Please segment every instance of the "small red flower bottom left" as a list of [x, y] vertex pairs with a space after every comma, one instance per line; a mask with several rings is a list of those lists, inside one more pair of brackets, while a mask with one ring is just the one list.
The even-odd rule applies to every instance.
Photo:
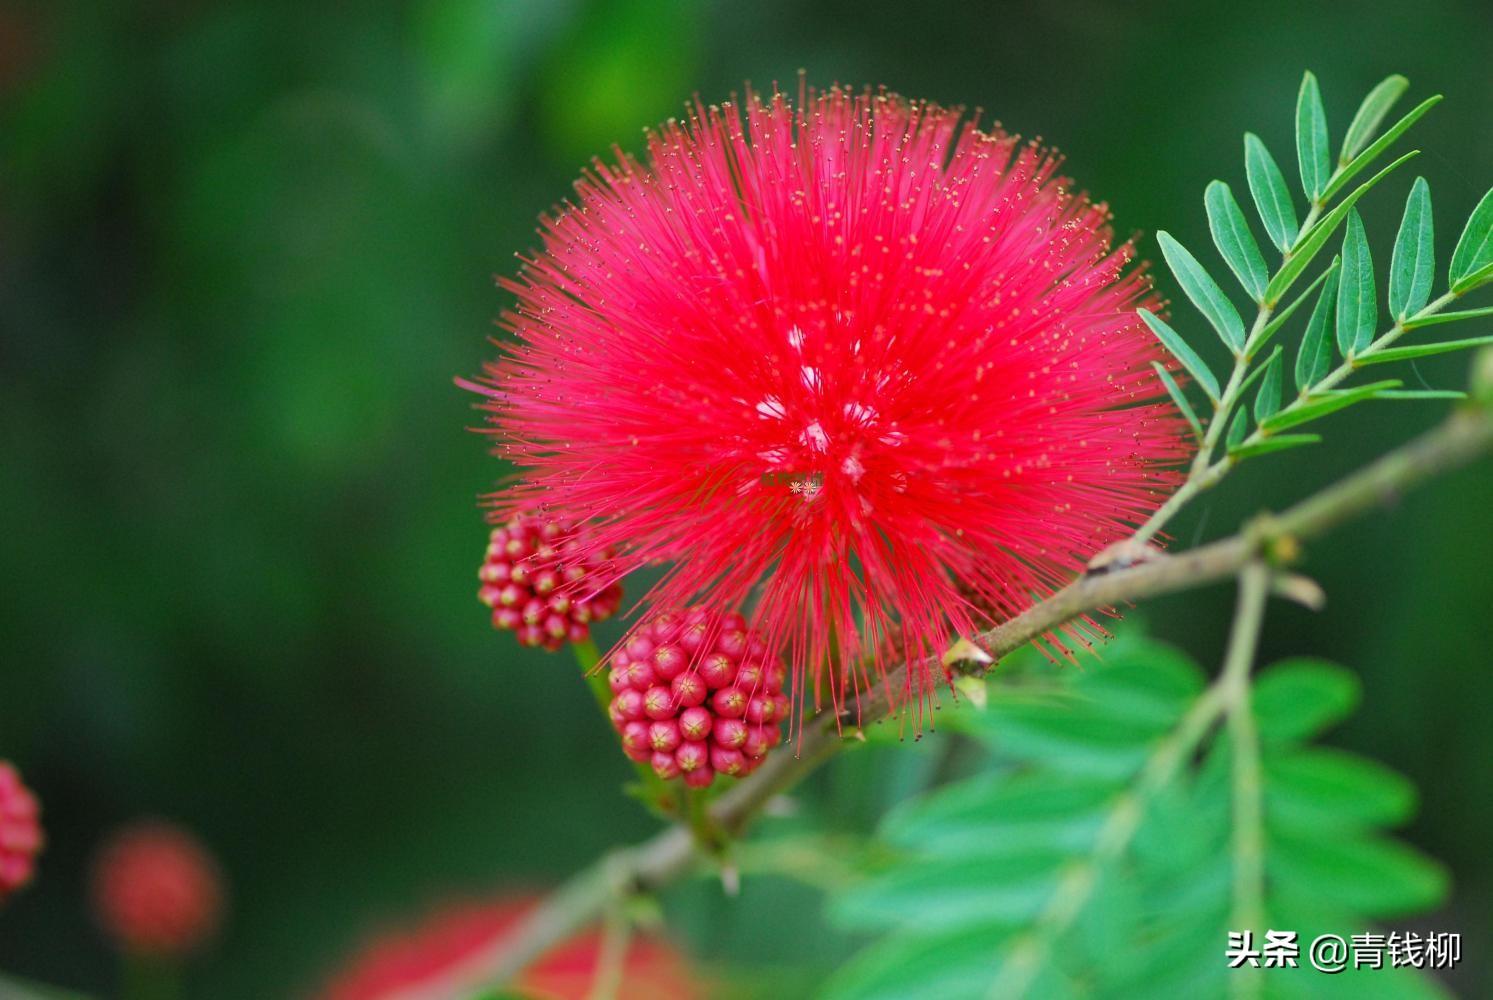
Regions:
[[9, 761], [0, 760], [0, 903], [27, 884], [33, 876], [36, 858], [45, 842], [40, 822], [40, 807], [34, 794], [23, 784], [16, 768]]
[[101, 848], [92, 872], [92, 899], [96, 918], [119, 950], [127, 954], [177, 959], [201, 947], [217, 930], [222, 914], [224, 891], [219, 867], [210, 852], [191, 834], [161, 820], [141, 820], [116, 832]]
[[[437, 911], [413, 927], [390, 931], [373, 938], [327, 981], [316, 1000], [386, 1000], [405, 995], [465, 997], [482, 984], [482, 958], [516, 930], [523, 917], [539, 900], [506, 898], [488, 902], [458, 903]], [[629, 941], [615, 995], [620, 1000], [698, 1000], [708, 993], [682, 954], [660, 938], [635, 934]], [[557, 1000], [581, 1000], [593, 993], [602, 951], [602, 933], [594, 930], [577, 935], [544, 954], [511, 985], [522, 995]]]

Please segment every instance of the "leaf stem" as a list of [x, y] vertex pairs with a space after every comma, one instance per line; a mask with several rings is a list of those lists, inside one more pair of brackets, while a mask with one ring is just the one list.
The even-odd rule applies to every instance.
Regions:
[[[1224, 692], [1232, 754], [1233, 858], [1233, 904], [1230, 927], [1261, 933], [1265, 920], [1264, 835], [1261, 762], [1251, 694], [1250, 675], [1260, 637], [1271, 573], [1262, 561], [1256, 560], [1246, 565], [1240, 574], [1237, 606], [1220, 681]], [[1260, 995], [1261, 980], [1246, 969], [1231, 980], [1231, 995], [1251, 999]]]
[[617, 900], [608, 909], [604, 921], [596, 968], [586, 1000], [615, 1000], [624, 981], [626, 959], [631, 940], [632, 927], [625, 912], [625, 901]]

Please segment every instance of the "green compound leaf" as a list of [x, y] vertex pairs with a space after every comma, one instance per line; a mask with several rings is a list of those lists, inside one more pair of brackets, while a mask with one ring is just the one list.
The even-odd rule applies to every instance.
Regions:
[[1210, 399], [1216, 403], [1219, 399], [1219, 386], [1216, 378], [1204, 362], [1179, 334], [1166, 323], [1147, 309], [1138, 309], [1138, 313], [1172, 355], [1182, 364], [1184, 368], [1203, 389]]
[[1307, 232], [1300, 237], [1280, 270], [1271, 281], [1266, 294], [1267, 303], [1277, 303], [1344, 220], [1356, 201], [1406, 161], [1419, 154], [1413, 151], [1398, 158], [1356, 189]]
[[1341, 278], [1338, 291], [1336, 339], [1340, 353], [1349, 358], [1372, 344], [1378, 321], [1378, 311], [1372, 260], [1363, 223], [1355, 209], [1349, 215], [1343, 244]]
[[1326, 203], [1347, 185], [1350, 180], [1376, 159], [1401, 135], [1442, 99], [1441, 95], [1436, 95], [1424, 101], [1400, 120], [1345, 166], [1340, 168], [1322, 195], [1322, 202]]
[[1192, 428], [1194, 433], [1200, 440], [1203, 436], [1202, 425], [1186, 397], [1169, 372], [1158, 362], [1153, 361], [1152, 365], [1161, 380], [1174, 404], [1188, 421]]
[[1449, 272], [1449, 281], [1452, 292], [1461, 294], [1493, 278], [1493, 190], [1489, 190], [1480, 201], [1469, 218], [1452, 256]]
[[1429, 300], [1434, 276], [1434, 228], [1429, 188], [1423, 177], [1417, 177], [1410, 191], [1392, 254], [1388, 301], [1391, 317], [1401, 321], [1424, 308]]
[[[974, 724], [988, 753], [972, 775], [903, 803], [889, 814], [879, 833], [883, 849], [863, 852], [861, 880], [833, 892], [829, 911], [842, 926], [879, 934], [816, 994], [843, 1000], [979, 1000], [994, 997], [1226, 996], [1232, 979], [1221, 952], [1236, 924], [1239, 803], [1253, 797], [1263, 811], [1264, 895], [1258, 941], [1266, 926], [1298, 929], [1307, 943], [1319, 933], [1356, 933], [1374, 916], [1397, 916], [1437, 905], [1447, 886], [1442, 867], [1385, 835], [1386, 828], [1409, 819], [1416, 799], [1406, 780], [1369, 759], [1309, 745], [1312, 735], [1348, 714], [1358, 694], [1353, 674], [1321, 661], [1291, 660], [1264, 670], [1252, 700], [1259, 728], [1257, 789], [1242, 784], [1234, 764], [1237, 731], [1219, 723], [1219, 703], [1197, 720], [1217, 690], [1204, 691], [1203, 671], [1170, 648], [1136, 639], [1128, 626], [1102, 660], [991, 680], [989, 704], [1021, 707], [1003, 722], [982, 712]], [[1073, 721], [1090, 731], [1095, 718], [1104, 718], [1132, 762], [1075, 776], [1069, 759], [1052, 753]], [[1334, 996], [1436, 997], [1432, 982], [1415, 969], [1349, 969], [1331, 979]]]
[[1401, 388], [1402, 384], [1399, 380], [1386, 380], [1351, 389], [1308, 396], [1305, 401], [1286, 408], [1261, 425], [1261, 431], [1267, 435], [1323, 417], [1359, 402], [1372, 398], [1384, 390]]
[[1296, 111], [1296, 141], [1301, 180], [1309, 201], [1317, 202], [1326, 188], [1331, 172], [1331, 160], [1328, 148], [1328, 130], [1318, 83], [1314, 75], [1309, 71], [1304, 74], [1298, 96]]
[[1355, 364], [1359, 366], [1409, 360], [1493, 344], [1493, 335], [1460, 340], [1386, 349], [1366, 355], [1356, 360]]
[[1246, 174], [1252, 198], [1271, 241], [1283, 252], [1288, 251], [1295, 242], [1299, 233], [1299, 225], [1290, 193], [1278, 165], [1261, 140], [1252, 133], [1245, 133]]
[[1317, 434], [1287, 434], [1267, 438], [1229, 450], [1228, 455], [1240, 460], [1289, 449], [1319, 443], [1323, 439]]
[[1156, 235], [1168, 265], [1189, 299], [1210, 323], [1225, 343], [1236, 353], [1243, 348], [1245, 332], [1242, 320], [1237, 310], [1214, 280], [1191, 253], [1165, 231], [1158, 231]]
[[1205, 206], [1214, 243], [1223, 258], [1252, 299], [1257, 302], [1261, 301], [1268, 283], [1266, 267], [1257, 243], [1239, 206], [1228, 185], [1215, 179], [1205, 189]]
[[1279, 410], [1281, 403], [1282, 377], [1282, 364], [1280, 352], [1276, 352], [1265, 366], [1265, 374], [1255, 399], [1254, 412], [1256, 421], [1262, 423]]
[[1393, 106], [1409, 87], [1409, 81], [1402, 75], [1391, 75], [1374, 87], [1365, 98], [1355, 114], [1345, 134], [1343, 146], [1339, 158], [1339, 166], [1346, 165], [1370, 142], [1374, 133]]
[[1333, 356], [1332, 333], [1334, 328], [1338, 278], [1339, 270], [1335, 267], [1323, 286], [1299, 348], [1295, 368], [1295, 385], [1299, 391], [1304, 392], [1321, 380], [1330, 370]]

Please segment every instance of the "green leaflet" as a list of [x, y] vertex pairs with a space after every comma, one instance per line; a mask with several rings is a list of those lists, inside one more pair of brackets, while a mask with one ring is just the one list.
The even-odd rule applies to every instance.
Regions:
[[1391, 75], [1374, 87], [1364, 99], [1354, 116], [1345, 134], [1343, 146], [1339, 158], [1339, 166], [1346, 165], [1368, 144], [1374, 133], [1393, 106], [1408, 88], [1409, 81], [1401, 75]]
[[1319, 443], [1323, 439], [1317, 434], [1288, 434], [1265, 438], [1253, 443], [1230, 449], [1228, 453], [1238, 460], [1242, 460], [1274, 452]]
[[1248, 417], [1245, 410], [1242, 406], [1236, 412], [1226, 435], [1226, 448], [1231, 451], [1239, 447], [1246, 438], [1248, 430]]
[[1359, 828], [1404, 823], [1412, 816], [1416, 801], [1415, 789], [1408, 780], [1380, 764], [1355, 755], [1329, 748], [1305, 748], [1272, 755], [1265, 767], [1268, 788], [1266, 810], [1272, 826], [1294, 832], [1308, 833], [1327, 827]]
[[1276, 352], [1265, 366], [1265, 374], [1255, 399], [1254, 412], [1257, 423], [1262, 423], [1279, 410], [1281, 402], [1282, 376], [1282, 365], [1280, 353]]
[[1326, 837], [1314, 834], [1297, 837], [1275, 831], [1267, 870], [1272, 877], [1299, 888], [1310, 885], [1312, 891], [1333, 900], [1334, 904], [1370, 918], [1389, 918], [1417, 912], [1437, 903], [1447, 892], [1448, 880], [1442, 867], [1403, 845], [1378, 837]]
[[1161, 380], [1173, 402], [1188, 421], [1197, 437], [1201, 439], [1203, 435], [1202, 425], [1182, 391], [1170, 374], [1160, 363], [1152, 361], [1152, 365]]
[[1243, 348], [1245, 337], [1244, 325], [1237, 310], [1214, 280], [1191, 253], [1165, 231], [1158, 231], [1156, 236], [1168, 265], [1189, 299], [1210, 323], [1225, 343], [1236, 353]]
[[1401, 321], [1424, 308], [1429, 300], [1434, 276], [1434, 229], [1429, 188], [1423, 177], [1417, 177], [1410, 192], [1392, 253], [1388, 301], [1391, 317]]
[[1387, 400], [1406, 400], [1410, 401], [1431, 400], [1459, 400], [1467, 398], [1467, 393], [1457, 390], [1385, 390], [1375, 395], [1374, 399]]
[[1452, 256], [1449, 271], [1449, 283], [1452, 291], [1461, 294], [1493, 278], [1493, 188], [1482, 198], [1470, 216]]
[[1442, 99], [1441, 95], [1436, 95], [1424, 101], [1405, 116], [1347, 164], [1338, 170], [1322, 195], [1322, 200], [1324, 204], [1345, 187], [1349, 181], [1366, 167], [1427, 112]]
[[1299, 224], [1289, 191], [1279, 167], [1261, 140], [1252, 133], [1245, 133], [1246, 174], [1251, 195], [1271, 241], [1284, 253], [1292, 247], [1299, 233]]
[[1298, 742], [1310, 739], [1348, 716], [1358, 704], [1362, 690], [1355, 675], [1338, 665], [1321, 659], [1299, 657], [1278, 662], [1260, 673], [1253, 687], [1252, 703], [1261, 740], [1268, 742]]
[[1356, 360], [1356, 365], [1361, 366], [1413, 359], [1493, 344], [1493, 335], [1481, 337], [1413, 346], [1390, 348], [1374, 352]]
[[1253, 300], [1259, 303], [1262, 299], [1268, 282], [1266, 267], [1258, 246], [1241, 209], [1227, 184], [1218, 180], [1211, 181], [1205, 191], [1205, 207], [1213, 240], [1220, 254]]
[[1304, 74], [1298, 94], [1295, 132], [1301, 180], [1309, 202], [1317, 202], [1326, 188], [1331, 170], [1331, 160], [1328, 148], [1328, 131], [1318, 83], [1314, 75], [1309, 71]]
[[1219, 400], [1219, 386], [1215, 377], [1206, 364], [1176, 331], [1166, 323], [1147, 309], [1138, 309], [1138, 313], [1163, 344], [1178, 360], [1214, 403]]
[[1332, 332], [1335, 326], [1335, 314], [1337, 291], [1338, 271], [1335, 267], [1322, 289], [1299, 348], [1295, 368], [1295, 385], [1299, 391], [1304, 392], [1326, 375], [1331, 368], [1332, 358]]
[[1435, 313], [1425, 317], [1413, 319], [1402, 324], [1403, 328], [1407, 331], [1427, 326], [1459, 321], [1493, 315], [1493, 306], [1476, 309]]
[[1286, 408], [1261, 425], [1261, 431], [1267, 435], [1320, 418], [1367, 399], [1386, 389], [1400, 388], [1402, 384], [1399, 380], [1386, 380], [1367, 385], [1316, 396], [1308, 396], [1305, 401]]
[[1378, 322], [1378, 311], [1372, 260], [1362, 220], [1356, 210], [1350, 210], [1343, 242], [1341, 276], [1339, 283], [1336, 316], [1336, 338], [1339, 351], [1344, 357], [1350, 357], [1362, 351], [1372, 343]]

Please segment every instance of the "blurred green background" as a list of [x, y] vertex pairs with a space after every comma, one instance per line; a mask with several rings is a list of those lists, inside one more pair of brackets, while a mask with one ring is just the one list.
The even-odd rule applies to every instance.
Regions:
[[[644, 836], [653, 824], [615, 792], [626, 770], [567, 658], [530, 653], [490, 630], [473, 593], [485, 535], [475, 498], [502, 473], [474, 434], [471, 401], [450, 379], [477, 370], [505, 299], [491, 284], [533, 240], [534, 216], [564, 197], [585, 159], [676, 111], [692, 93], [719, 100], [747, 80], [870, 83], [969, 107], [1062, 148], [1077, 183], [1112, 203], [1120, 232], [1168, 229], [1197, 250], [1208, 247], [1201, 190], [1216, 175], [1243, 189], [1241, 132], [1252, 128], [1288, 164], [1291, 108], [1302, 69], [1318, 72], [1336, 142], [1362, 93], [1389, 71], [1448, 98], [1413, 134], [1435, 200], [1441, 260], [1493, 175], [1493, 7], [1481, 0], [1341, 4], [1184, 2], [998, 4], [763, 0], [446, 0], [353, 4], [171, 0], [8, 3], [0, 14], [0, 756], [14, 759], [43, 798], [51, 841], [39, 882], [0, 914], [0, 968], [80, 988], [107, 990], [113, 964], [82, 903], [86, 858], [111, 825], [146, 812], [194, 827], [222, 857], [235, 897], [226, 937], [195, 968], [191, 996], [255, 998], [302, 994], [368, 929], [445, 896], [554, 882], [616, 841]], [[1485, 630], [1493, 597], [1492, 465], [1484, 463], [1312, 547], [1308, 567], [1333, 596], [1322, 615], [1273, 606], [1263, 656], [1322, 653], [1362, 673], [1366, 705], [1334, 739], [1409, 773], [1425, 799], [1410, 839], [1450, 864], [1458, 886], [1450, 908], [1424, 926], [1464, 929], [1463, 985], [1486, 982], [1493, 901], [1493, 682]], [[817, 895], [791, 883], [759, 878], [728, 908], [704, 885], [670, 900], [679, 934], [721, 976], [747, 967], [762, 990], [800, 996], [854, 945], [820, 923]], [[1341, 474], [1440, 418], [1442, 404], [1382, 404], [1332, 420], [1332, 447], [1261, 460], [1176, 525], [1179, 542], [1210, 536]], [[916, 764], [870, 753], [838, 762], [818, 783], [842, 828], [862, 830]], [[1216, 663], [1233, 595], [1217, 588], [1152, 604], [1146, 614], [1159, 636]], [[1364, 211], [1374, 247], [1389, 247], [1411, 174], [1377, 191]], [[1465, 356], [1425, 360], [1406, 381], [1461, 388]]]

